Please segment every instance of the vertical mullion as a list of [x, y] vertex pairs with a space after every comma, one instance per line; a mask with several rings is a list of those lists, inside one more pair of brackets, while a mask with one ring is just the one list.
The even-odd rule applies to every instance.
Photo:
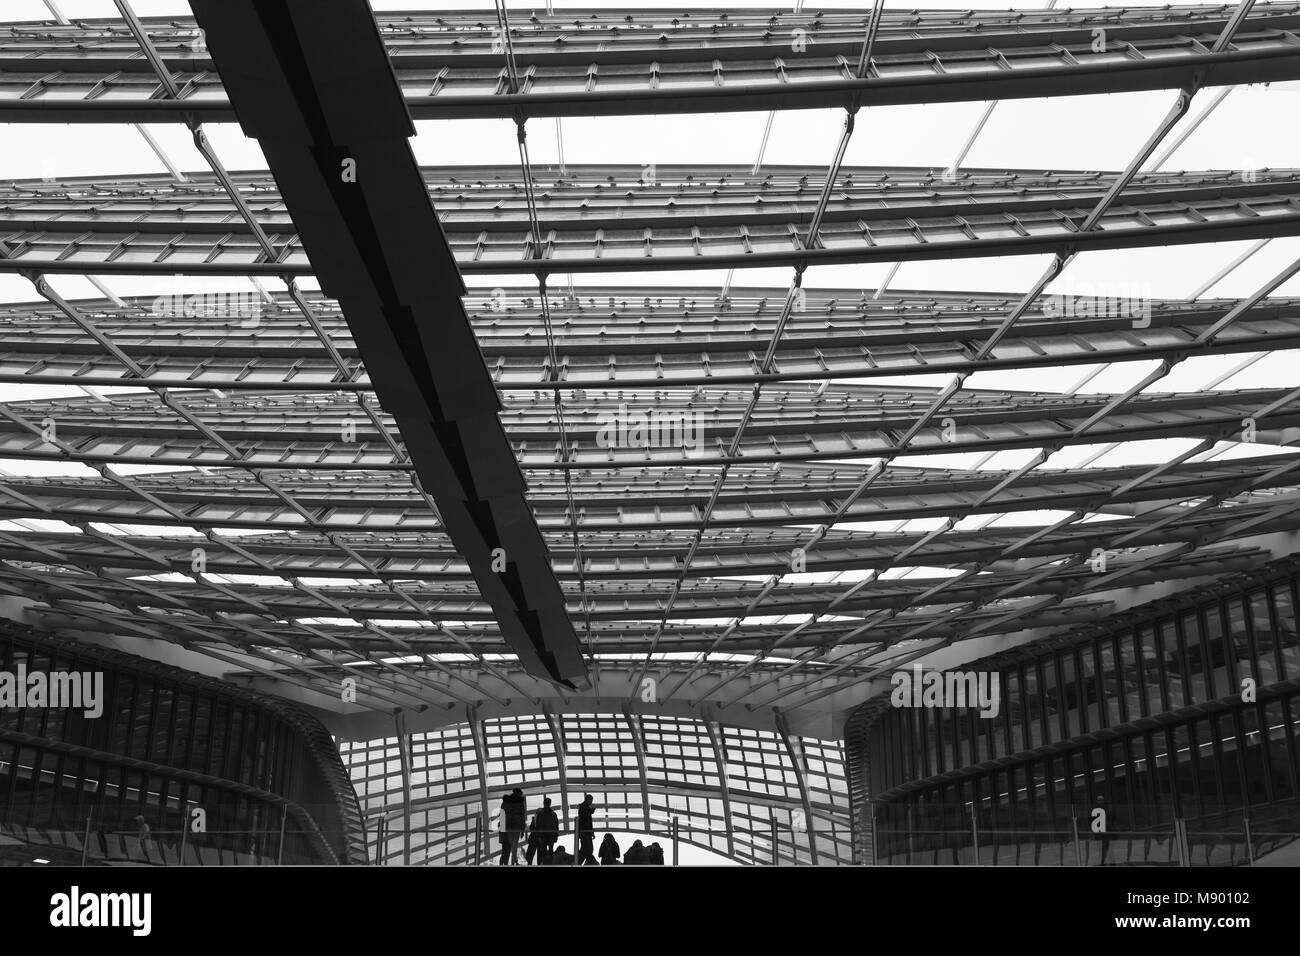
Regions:
[[1297, 745], [1292, 710], [1292, 703], [1300, 699], [1293, 696], [1281, 698], [1281, 708], [1286, 744], [1288, 770], [1292, 785], [1292, 792], [1300, 796], [1300, 768], [1297, 764]]
[[1154, 621], [1151, 627], [1152, 647], [1156, 664], [1156, 674], [1158, 699], [1161, 711], [1166, 712], [1171, 711], [1169, 680], [1166, 671], [1166, 655], [1165, 640], [1166, 630], [1159, 621]]
[[1192, 679], [1190, 663], [1187, 652], [1187, 637], [1183, 624], [1183, 618], [1187, 615], [1180, 613], [1173, 616], [1172, 624], [1174, 639], [1176, 646], [1176, 660], [1181, 671], [1182, 699], [1176, 706], [1180, 707], [1189, 706], [1197, 702]]
[[[1045, 659], [1046, 668], [1055, 674], [1056, 697], [1058, 702], [1056, 720], [1056, 729], [1059, 734], [1058, 740], [1067, 740], [1071, 738], [1068, 716], [1071, 692], [1074, 688], [1074, 682], [1070, 680], [1071, 673], [1068, 664], [1069, 659], [1073, 653], [1073, 648], [1066, 648], [1058, 654], [1050, 655]], [[1051, 722], [1049, 717], [1049, 727]]]

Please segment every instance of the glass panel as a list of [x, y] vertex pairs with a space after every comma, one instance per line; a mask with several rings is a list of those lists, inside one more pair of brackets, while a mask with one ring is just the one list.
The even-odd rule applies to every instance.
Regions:
[[1120, 637], [1119, 643], [1125, 701], [1126, 719], [1131, 722], [1142, 716], [1142, 689], [1140, 668], [1140, 652], [1136, 645], [1133, 632], [1127, 632]]
[[[43, 708], [45, 718], [41, 736], [53, 740], [65, 740], [64, 730], [67, 717], [72, 708], [52, 707]], [[79, 716], [82, 711], [78, 711]]]
[[1207, 687], [1207, 666], [1203, 649], [1199, 615], [1195, 611], [1183, 615], [1181, 621], [1184, 652], [1190, 680], [1190, 703], [1200, 703], [1210, 699]]
[[1147, 735], [1140, 735], [1130, 740], [1130, 752], [1134, 775], [1130, 789], [1130, 797], [1133, 807], [1133, 821], [1135, 826], [1146, 827], [1153, 821], [1154, 789], [1152, 778], [1152, 765], [1146, 743]]
[[1114, 763], [1112, 790], [1112, 803], [1117, 813], [1122, 813], [1125, 828], [1133, 828], [1137, 825], [1133, 806], [1138, 797], [1135, 787], [1132, 759], [1131, 741], [1127, 739], [1114, 741], [1110, 751], [1111, 759]]
[[943, 771], [939, 758], [939, 722], [938, 717], [940, 712], [936, 710], [922, 710], [922, 718], [925, 724], [926, 735], [927, 775], [935, 775]]
[[1227, 603], [1228, 645], [1230, 659], [1233, 663], [1235, 676], [1230, 694], [1235, 694], [1239, 691], [1242, 679], [1251, 676], [1258, 684], [1258, 675], [1253, 666], [1249, 645], [1249, 641], [1242, 602], [1238, 600], [1232, 600]]
[[1176, 629], [1172, 620], [1163, 620], [1158, 623], [1158, 638], [1162, 656], [1160, 664], [1160, 671], [1165, 684], [1163, 696], [1164, 706], [1168, 709], [1180, 708], [1187, 705], [1184, 689], [1181, 654], [1179, 653]]
[[52, 828], [55, 824], [55, 808], [57, 800], [59, 779], [58, 766], [60, 754], [51, 751], [43, 751], [37, 775], [35, 793], [28, 825], [40, 828]]
[[1235, 686], [1231, 671], [1229, 650], [1224, 634], [1221, 609], [1217, 607], [1209, 607], [1203, 616], [1205, 650], [1208, 658], [1209, 674], [1209, 691], [1214, 699], [1222, 698], [1232, 693]]
[[1184, 813], [1190, 815], [1202, 815], [1210, 811], [1215, 799], [1212, 785], [1207, 779], [1205, 763], [1205, 752], [1201, 747], [1202, 739], [1206, 732], [1207, 725], [1205, 719], [1194, 719], [1189, 721], [1187, 731], [1188, 751], [1184, 759], [1180, 759], [1180, 768], [1191, 775], [1197, 802], [1194, 806], [1190, 801], [1184, 804]]
[[1109, 799], [1109, 794], [1105, 777], [1105, 770], [1106, 760], [1101, 745], [1095, 745], [1087, 749], [1086, 753], [1087, 759], [1084, 791], [1088, 794], [1089, 806], [1107, 806]]
[[11, 779], [11, 801], [10, 820], [14, 823], [28, 826], [31, 802], [35, 792], [35, 780], [40, 754], [34, 748], [20, 746], [16, 763], [15, 772]]
[[1101, 672], [1103, 692], [1103, 701], [1106, 711], [1108, 726], [1116, 726], [1124, 721], [1121, 708], [1123, 698], [1122, 687], [1116, 665], [1114, 643], [1110, 638], [1104, 638], [1100, 644]]
[[1148, 751], [1153, 770], [1152, 779], [1152, 794], [1154, 798], [1153, 823], [1160, 826], [1167, 826], [1175, 814], [1173, 799], [1172, 782], [1170, 778], [1171, 768], [1168, 736], [1164, 730], [1154, 732], [1148, 736]]
[[1161, 699], [1157, 663], [1158, 655], [1154, 645], [1154, 631], [1149, 625], [1138, 629], [1137, 640], [1138, 653], [1140, 657], [1139, 668], [1142, 690], [1143, 716], [1149, 716], [1161, 713], [1164, 709]]
[[1023, 715], [1020, 704], [1021, 696], [1017, 669], [1002, 671], [1001, 678], [1001, 686], [1003, 717], [999, 722], [1002, 726], [1002, 735], [999, 746], [999, 755], [1008, 755], [1019, 750], [1020, 730], [1023, 720]]
[[1296, 616], [1293, 602], [1291, 582], [1287, 581], [1272, 587], [1273, 606], [1278, 640], [1280, 645], [1284, 670], [1281, 676], [1285, 679], [1293, 679], [1300, 678], [1300, 640], [1297, 635]]
[[1102, 727], [1101, 705], [1098, 690], [1094, 649], [1093, 645], [1084, 645], [1079, 652], [1080, 668], [1079, 690], [1082, 704], [1085, 708], [1086, 726], [1090, 732], [1098, 730]]
[[147, 759], [164, 763], [169, 761], [169, 743], [175, 734], [176, 728], [173, 722], [173, 706], [175, 694], [171, 687], [163, 685], [158, 687], [155, 699], [156, 712], [152, 737], [148, 745]]
[[1003, 719], [1004, 700], [1000, 700], [998, 714], [988, 717], [977, 714], [974, 721], [975, 725], [977, 753], [976, 758], [977, 762], [994, 759], [998, 756], [996, 748], [1001, 724]]
[[1043, 733], [1042, 729], [1043, 709], [1039, 689], [1038, 667], [1034, 662], [1025, 665], [1023, 673], [1026, 704], [1026, 717], [1029, 730], [1029, 739], [1026, 746], [1033, 748], [1043, 746]]
[[1194, 744], [1196, 748], [1201, 784], [1201, 791], [1205, 812], [1211, 814], [1220, 813], [1225, 807], [1222, 790], [1220, 759], [1221, 749], [1214, 738], [1217, 731], [1215, 723], [1207, 718], [1194, 722]]
[[1013, 703], [1014, 748], [1016, 752], [1030, 749], [1031, 735], [1029, 725], [1029, 712], [1025, 690], [1026, 683], [1022, 667], [1013, 672], [1016, 691]]
[[136, 681], [131, 677], [119, 674], [115, 711], [110, 715], [106, 713], [105, 718], [112, 720], [107, 750], [115, 754], [125, 754], [132, 721], [132, 707], [136, 691]]
[[1267, 802], [1271, 797], [1269, 792], [1271, 781], [1264, 748], [1264, 739], [1261, 731], [1259, 709], [1257, 705], [1249, 704], [1240, 709], [1240, 752], [1245, 774], [1247, 790], [1247, 802], [1252, 805]]
[[1066, 651], [1061, 654], [1060, 671], [1062, 676], [1061, 687], [1061, 695], [1066, 725], [1064, 735], [1067, 739], [1077, 736], [1081, 733], [1081, 710], [1073, 651]]
[[968, 765], [967, 755], [969, 746], [968, 714], [965, 708], [954, 707], [946, 710], [949, 715], [947, 727], [952, 729], [952, 739], [949, 751], [952, 756], [952, 768], [957, 769]]
[[215, 776], [225, 776], [225, 759], [229, 742], [229, 725], [230, 707], [228, 701], [219, 697], [214, 699], [213, 721], [209, 759], [210, 772]]
[[1295, 773], [1282, 703], [1279, 699], [1270, 702], [1264, 707], [1268, 755], [1272, 777], [1274, 798], [1280, 800], [1291, 799], [1296, 796], [1295, 781]]
[[149, 723], [154, 711], [154, 685], [152, 681], [140, 680], [137, 685], [135, 706], [127, 743], [127, 754], [142, 759], [146, 750]]
[[919, 723], [920, 713], [919, 709], [909, 709], [904, 711], [906, 753], [904, 765], [904, 774], [907, 780], [920, 778], [923, 774], [920, 765], [919, 753], [920, 727]]
[[1197, 806], [1196, 786], [1194, 778], [1194, 769], [1189, 756], [1190, 750], [1190, 741], [1187, 724], [1179, 724], [1170, 729], [1172, 753], [1172, 764], [1173, 786], [1178, 807], [1183, 815], [1189, 815]]
[[205, 773], [208, 765], [208, 740], [211, 727], [211, 701], [205, 696], [195, 694], [192, 700], [194, 711], [189, 763], [190, 768]]
[[1219, 770], [1222, 790], [1224, 797], [1225, 809], [1241, 807], [1245, 796], [1240, 764], [1235, 725], [1232, 714], [1211, 715], [1210, 721], [1215, 730], [1216, 738], [1220, 743], [1220, 766]]
[[1267, 593], [1261, 589], [1250, 594], [1250, 615], [1255, 644], [1258, 680], [1261, 687], [1277, 682], [1276, 656], [1277, 650], [1277, 638], [1273, 628]]
[[[20, 732], [36, 736], [42, 736], [42, 730], [45, 717], [45, 708], [41, 707], [19, 708], [17, 728]], [[49, 672], [49, 657], [41, 652], [25, 651], [20, 651], [17, 656], [25, 657], [27, 670], [29, 674], [37, 672]]]

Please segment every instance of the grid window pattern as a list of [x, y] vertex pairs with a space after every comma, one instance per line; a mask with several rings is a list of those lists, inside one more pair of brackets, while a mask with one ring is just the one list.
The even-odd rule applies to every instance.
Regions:
[[[996, 657], [968, 667], [995, 669], [1002, 679], [1003, 707], [996, 719], [981, 719], [969, 710], [888, 708], [870, 728], [871, 805], [862, 825], [873, 827], [877, 863], [1173, 863], [1184, 853], [1197, 865], [1240, 863], [1300, 838], [1300, 751], [1296, 744], [1300, 697], [1288, 682], [1300, 677], [1296, 654], [1296, 589], [1300, 573], [1290, 560], [1240, 582], [1220, 584], [1216, 595], [1131, 619], [1131, 623], [1051, 648], [1030, 648], [1014, 663]], [[976, 748], [967, 752], [952, 744], [963, 724], [976, 730]], [[1105, 810], [1107, 836], [1095, 837], [1092, 826], [1097, 808]], [[993, 771], [975, 764], [1008, 757], [1016, 759]]]
[[[995, 770], [976, 772], [877, 801], [874, 807], [876, 862], [887, 864], [988, 864], [1021, 865], [1177, 864], [1185, 851], [1192, 865], [1238, 865], [1300, 839], [1300, 752], [1295, 741], [1300, 730], [1300, 694], [1288, 691], [1202, 717], [1164, 724], [1161, 728], [1088, 745], [1074, 746]], [[1105, 810], [1105, 833], [1093, 832], [1096, 809]], [[1180, 849], [1179, 823], [1186, 828], [1185, 849]]]
[[[686, 700], [719, 687], [748, 706], [786, 711], [859, 689], [892, 643], [916, 632], [951, 641], [1047, 626], [1107, 610], [1084, 568], [1065, 559], [1031, 588], [1016, 569], [985, 569], [987, 550], [1073, 556], [1083, 521], [1121, 566], [1175, 584], [1192, 570], [1259, 558], [1251, 536], [1295, 528], [1293, 462], [1262, 455], [1182, 461], [1132, 474], [1144, 440], [1204, 440], [1249, 417], [1261, 435], [1287, 434], [1300, 420], [1291, 384], [1256, 390], [1216, 377], [1242, 354], [1279, 350], [1300, 335], [1300, 303], [1277, 282], [1238, 299], [1205, 296], [1235, 265], [1186, 298], [1144, 296], [1146, 326], [1061, 313], [1035, 269], [1006, 271], [1006, 292], [891, 288], [896, 263], [1056, 255], [1058, 272], [1083, 253], [1293, 237], [1300, 229], [1293, 169], [1162, 171], [1145, 163], [1173, 125], [1153, 129], [1146, 153], [1108, 152], [1104, 169], [974, 168], [853, 164], [870, 123], [851, 123], [861, 92], [885, 79], [895, 105], [1014, 98], [1198, 87], [1211, 55], [1215, 83], [1257, 85], [1296, 79], [1293, 4], [1258, 3], [1239, 19], [1220, 9], [1141, 8], [1104, 14], [1131, 56], [1056, 41], [1097, 22], [1098, 12], [801, 11], [588, 11], [577, 31], [569, 14], [534, 11], [497, 31], [477, 13], [381, 15], [369, 56], [400, 71], [390, 107], [423, 119], [532, 118], [732, 111], [759, 123], [778, 109], [849, 107], [835, 153], [801, 150], [779, 165], [748, 157], [644, 167], [630, 143], [607, 163], [492, 163], [422, 168], [406, 181], [375, 181], [387, 198], [316, 232], [331, 205], [302, 210], [276, 187], [292, 178], [288, 115], [264, 126], [261, 156], [278, 167], [232, 173], [211, 142], [173, 157], [150, 138], [162, 168], [97, 176], [98, 149], [66, 151], [89, 167], [81, 174], [1, 181], [0, 266], [33, 280], [32, 300], [0, 305], [0, 377], [13, 386], [90, 388], [90, 393], [18, 400], [0, 435], [6, 457], [99, 470], [108, 462], [151, 466], [139, 475], [25, 475], [5, 505], [12, 519], [66, 518], [79, 529], [5, 528], [3, 585], [45, 615], [128, 634], [142, 612], [169, 614], [199, 654], [233, 647], [275, 672], [269, 686], [321, 693], [346, 674], [379, 709], [486, 704], [485, 664], [512, 696], [554, 697], [517, 658], [522, 638], [499, 629], [504, 597], [471, 586], [495, 579], [437, 515], [460, 498], [402, 448], [442, 439], [408, 431], [454, 407], [497, 408], [500, 429], [479, 433], [461, 471], [477, 479], [516, 459], [519, 495], [503, 528], [531, 514], [525, 593], [582, 620], [586, 661], [563, 626], [572, 668], [638, 678], [643, 654]], [[217, 3], [206, 27], [189, 17], [12, 23], [0, 33], [26, 66], [5, 72], [0, 119], [96, 124], [96, 144], [134, 140], [129, 124], [230, 121], [241, 98], [290, 103], [222, 67], [223, 43], [195, 57], [195, 37], [262, 29]], [[383, 408], [425, 389], [388, 358], [408, 336], [313, 289], [334, 287], [362, 236], [400, 235], [396, 213], [428, 197], [450, 248], [425, 264], [473, 282], [439, 281], [436, 314], [460, 329], [448, 369], [486, 367], [469, 390], [398, 420]], [[1124, 721], [1122, 706], [1098, 687], [1106, 651], [1020, 669], [1003, 738], [965, 720], [922, 725], [926, 775]], [[1158, 678], [1125, 691], [1140, 709], [1210, 695], [1208, 641], [1245, 642], [1262, 681], [1296, 668], [1298, 647], [1261, 623], [1289, 612], [1264, 593], [1247, 596], [1220, 621], [1173, 622], [1126, 649]], [[597, 435], [604, 412], [622, 400], [699, 420], [703, 447], [604, 447]], [[190, 760], [241, 761], [224, 733], [249, 733], [239, 713], [196, 714]], [[1075, 513], [1063, 525], [1002, 526], [968, 537], [963, 521], [1050, 499]], [[1037, 388], [1039, 371], [1106, 363], [1108, 390]], [[137, 588], [141, 568], [188, 568], [196, 533], [212, 542], [209, 576], [162, 575]], [[679, 764], [692, 785], [716, 786], [694, 756], [649, 749], [647, 773]], [[768, 286], [716, 285], [715, 269], [780, 266]], [[913, 526], [885, 538], [864, 526], [884, 519], [947, 518], [938, 534]], [[453, 341], [438, 322], [413, 319], [415, 339], [446, 357]], [[865, 590], [839, 570], [895, 568], [909, 575]], [[501, 771], [545, 777], [545, 754], [503, 756]], [[807, 51], [787, 49], [780, 36], [798, 24], [821, 37]], [[186, 296], [155, 296], [155, 278], [191, 275]], [[149, 731], [118, 722], [111, 746], [135, 748]], [[1025, 372], [1007, 391], [975, 386], [987, 372]], [[1120, 455], [1074, 465], [1085, 446], [1113, 440]], [[869, 268], [850, 288], [834, 288], [834, 263]], [[302, 35], [362, 55], [345, 31]], [[283, 80], [286, 90], [313, 83], [312, 56]], [[999, 453], [1022, 449], [1042, 459], [1013, 473]], [[381, 138], [396, 163], [415, 156], [397, 135]], [[425, 301], [393, 272], [393, 301]], [[958, 374], [957, 388], [893, 378]], [[99, 526], [137, 524], [127, 548]], [[1204, 358], [1216, 360], [1209, 378], [1179, 379]], [[61, 444], [38, 439], [44, 419], [57, 420]], [[1148, 362], [1178, 374], [1137, 384]], [[242, 289], [230, 302], [214, 286], [238, 275]], [[628, 270], [664, 271], [669, 281], [629, 280]], [[979, 465], [928, 465], [968, 451]], [[796, 573], [786, 558], [798, 546], [811, 564]], [[226, 530], [258, 532], [234, 548]], [[422, 672], [431, 657], [446, 683]]]
[[[262, 698], [177, 669], [114, 651], [49, 638], [13, 624], [0, 624], [0, 670], [9, 674], [102, 674], [102, 715], [81, 707], [0, 706], [0, 832], [25, 843], [84, 846], [86, 860], [136, 858], [119, 844], [123, 834], [138, 834], [141, 816], [156, 839], [158, 854], [141, 862], [244, 863], [282, 859], [286, 862], [364, 862], [365, 843], [360, 812], [327, 735], [315, 720], [281, 701]], [[204, 813], [206, 830], [181, 844], [179, 837], [196, 808]], [[285, 829], [283, 858], [279, 852], [282, 817]]]
[[[596, 829], [656, 834], [666, 843], [676, 823], [679, 839], [747, 863], [811, 863], [814, 840], [819, 863], [848, 863], [852, 852], [842, 747], [835, 741], [792, 738], [792, 747], [803, 764], [812, 816], [809, 820], [799, 789], [799, 777], [779, 733], [734, 727], [716, 727], [719, 750], [716, 755], [707, 725], [700, 720], [655, 715], [563, 714], [553, 719], [563, 738], [557, 741], [545, 715], [485, 719], [480, 728], [486, 751], [486, 801], [480, 801], [477, 759], [469, 723], [411, 735], [410, 863], [453, 864], [482, 862], [492, 850], [501, 798], [516, 786], [524, 790], [530, 814], [549, 796], [561, 818], [562, 840], [572, 840], [577, 806], [586, 792], [596, 798]], [[407, 858], [401, 760], [397, 737], [338, 744], [370, 824], [379, 862], [398, 863]], [[634, 727], [640, 727], [646, 772], [642, 777]]]
[[968, 671], [992, 671], [998, 676], [1001, 698], [998, 714], [986, 720], [967, 708], [897, 708], [882, 717], [876, 729], [878, 753], [873, 789], [879, 791], [1046, 745], [1056, 745], [1085, 734], [1130, 726], [1139, 719], [1157, 717], [1170, 711], [1239, 697], [1248, 680], [1261, 690], [1284, 680], [1300, 679], [1300, 650], [1296, 622], [1298, 572], [1290, 561], [1259, 584], [1241, 587], [1212, 601], [1204, 601], [1061, 647], [1023, 650], [1015, 662], [994, 658], [965, 666]]

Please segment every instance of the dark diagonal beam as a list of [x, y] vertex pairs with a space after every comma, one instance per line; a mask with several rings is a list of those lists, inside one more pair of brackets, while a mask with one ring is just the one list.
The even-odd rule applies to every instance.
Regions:
[[338, 300], [384, 409], [393, 415], [424, 486], [432, 493], [453, 543], [465, 557], [509, 644], [529, 673], [574, 685], [585, 682], [587, 670], [544, 544], [527, 501], [523, 477], [500, 422], [497, 396], [461, 301], [464, 287], [407, 139], [415, 133], [369, 6], [362, 0], [193, 0], [192, 6], [245, 135], [258, 139], [324, 292]]

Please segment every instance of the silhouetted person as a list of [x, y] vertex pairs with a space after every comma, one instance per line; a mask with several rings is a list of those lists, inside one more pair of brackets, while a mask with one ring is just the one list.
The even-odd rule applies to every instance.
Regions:
[[607, 833], [604, 838], [599, 849], [599, 858], [602, 865], [618, 864], [620, 860], [621, 851], [615, 839], [611, 833]]
[[658, 842], [654, 842], [647, 850], [648, 862], [651, 865], [664, 865], [665, 861], [663, 848]]
[[544, 805], [536, 814], [532, 824], [526, 856], [527, 861], [531, 864], [536, 852], [539, 864], [544, 865], [548, 863], [559, 835], [559, 825], [558, 816], [552, 808], [551, 798], [544, 798]]
[[594, 832], [594, 798], [589, 794], [585, 794], [583, 802], [577, 807], [579, 847], [577, 861], [579, 865], [596, 864], [596, 859], [593, 854]]
[[[539, 810], [534, 816], [528, 828], [528, 832], [526, 844], [525, 859], [527, 865], [533, 865], [534, 858], [538, 854], [540, 847], [539, 842], [538, 821], [541, 811]], [[539, 864], [544, 861], [539, 859]]]
[[151, 839], [151, 830], [143, 815], [136, 815], [135, 820], [138, 829], [137, 833], [141, 852], [146, 859], [150, 859], [150, 852], [152, 848]]
[[562, 866], [570, 866], [574, 864], [574, 857], [568, 854], [564, 847], [560, 846], [554, 851], [549, 860], [545, 865]]
[[624, 865], [645, 865], [648, 861], [647, 852], [641, 840], [636, 840], [626, 852], [624, 856]]
[[515, 788], [510, 794], [503, 798], [501, 808], [503, 819], [502, 830], [500, 834], [501, 853], [498, 865], [517, 864], [517, 847], [524, 832], [527, 820], [526, 800], [520, 788]]

